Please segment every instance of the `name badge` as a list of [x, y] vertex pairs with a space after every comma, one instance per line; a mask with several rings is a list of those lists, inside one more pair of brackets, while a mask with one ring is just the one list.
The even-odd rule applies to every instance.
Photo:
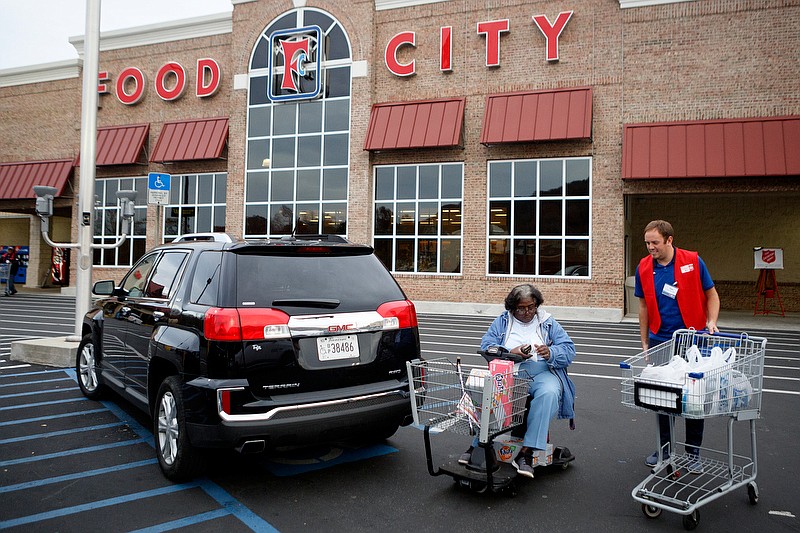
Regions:
[[677, 286], [665, 284], [662, 290], [662, 294], [670, 298], [675, 299], [677, 295], [678, 290]]

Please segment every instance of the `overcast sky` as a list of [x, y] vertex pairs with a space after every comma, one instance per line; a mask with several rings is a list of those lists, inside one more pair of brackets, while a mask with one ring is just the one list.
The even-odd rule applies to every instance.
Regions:
[[[78, 54], [69, 41], [69, 37], [85, 35], [85, 22], [86, 0], [0, 0], [0, 70], [5, 69], [77, 58]], [[232, 5], [230, 0], [101, 0], [101, 32], [231, 11]]]

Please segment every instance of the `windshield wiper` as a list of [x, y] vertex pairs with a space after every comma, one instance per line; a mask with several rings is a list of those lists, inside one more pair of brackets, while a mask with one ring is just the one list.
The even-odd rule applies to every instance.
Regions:
[[315, 308], [332, 309], [336, 308], [341, 304], [340, 300], [334, 299], [319, 299], [297, 298], [288, 298], [286, 299], [277, 299], [272, 302], [273, 307], [289, 306], [296, 307], [308, 307]]

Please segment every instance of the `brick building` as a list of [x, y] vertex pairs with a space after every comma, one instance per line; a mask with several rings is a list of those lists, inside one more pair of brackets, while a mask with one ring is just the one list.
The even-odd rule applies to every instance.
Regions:
[[[118, 237], [116, 190], [135, 188], [138, 193], [133, 237], [119, 249], [94, 251], [93, 279], [119, 278], [146, 249], [188, 231], [221, 231], [251, 239], [297, 232], [343, 234], [355, 241], [372, 244], [413, 301], [497, 304], [513, 284], [529, 280], [542, 287], [549, 305], [593, 311], [599, 319], [619, 317], [626, 309], [626, 284], [644, 250], [641, 230], [650, 219], [665, 218], [676, 227], [676, 246], [700, 250], [717, 284], [724, 309], [752, 309], [755, 301], [754, 247], [784, 248], [784, 268], [776, 274], [785, 311], [800, 311], [800, 89], [800, 2], [791, 0], [618, 0], [486, 2], [447, 0], [364, 0], [300, 1], [232, 0], [233, 13], [101, 34], [94, 242], [111, 243]], [[48, 183], [59, 189], [50, 237], [58, 243], [77, 240], [82, 61], [78, 60], [0, 71], [0, 212], [0, 233], [8, 244], [30, 245], [28, 286], [49, 282], [51, 253], [40, 237], [31, 185]], [[148, 174], [169, 173], [172, 187], [167, 205], [148, 204]], [[82, 54], [83, 39], [72, 40]]]

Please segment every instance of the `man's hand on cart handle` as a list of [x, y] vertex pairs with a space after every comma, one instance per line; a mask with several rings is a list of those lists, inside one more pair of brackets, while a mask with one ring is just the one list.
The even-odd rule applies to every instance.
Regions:
[[719, 330], [715, 321], [710, 320], [707, 322], [706, 329], [707, 329], [709, 333], [719, 333]]

